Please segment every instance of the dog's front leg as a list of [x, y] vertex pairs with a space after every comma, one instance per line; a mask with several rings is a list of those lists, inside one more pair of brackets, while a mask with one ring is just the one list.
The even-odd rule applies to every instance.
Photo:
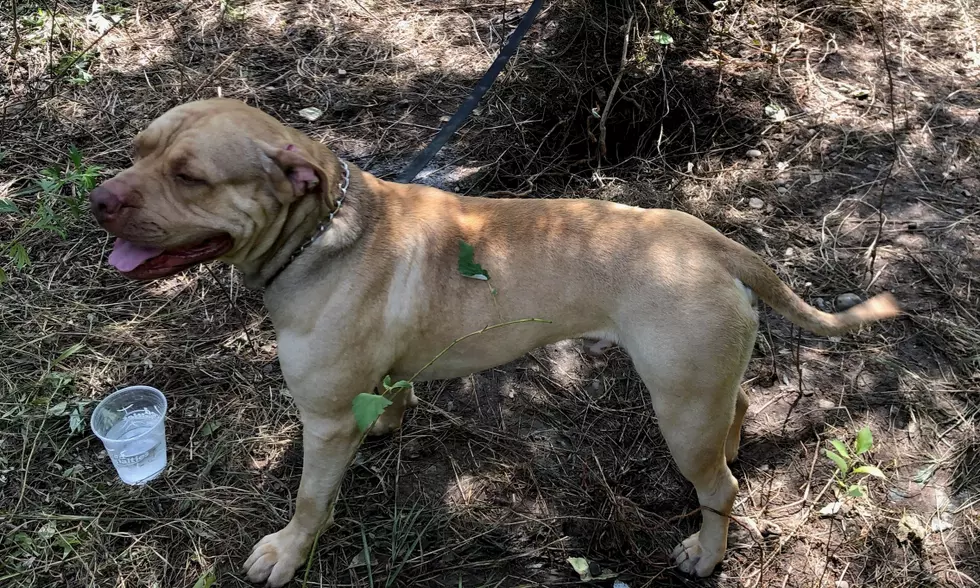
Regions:
[[360, 436], [352, 412], [347, 410], [328, 418], [301, 411], [303, 425], [303, 470], [294, 515], [286, 527], [275, 533], [266, 536], [257, 543], [244, 566], [248, 579], [254, 583], [267, 582], [267, 586], [277, 588], [284, 585], [292, 579], [297, 568], [304, 564], [310, 548], [316, 536], [332, 523], [334, 503], [350, 458], [357, 449]]

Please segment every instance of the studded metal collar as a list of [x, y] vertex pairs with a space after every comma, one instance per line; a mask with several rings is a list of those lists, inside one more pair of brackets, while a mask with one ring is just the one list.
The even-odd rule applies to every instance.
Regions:
[[344, 176], [338, 186], [340, 191], [340, 195], [336, 200], [334, 208], [325, 219], [318, 224], [317, 229], [309, 239], [308, 239], [295, 250], [286, 261], [267, 281], [265, 285], [267, 287], [297, 258], [311, 245], [326, 232], [335, 216], [339, 211], [345, 200], [350, 183], [350, 170], [347, 162], [340, 160], [341, 165], [344, 171]]

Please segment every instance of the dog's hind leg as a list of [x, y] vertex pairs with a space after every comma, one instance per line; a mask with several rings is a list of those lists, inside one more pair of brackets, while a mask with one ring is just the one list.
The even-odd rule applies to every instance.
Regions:
[[731, 510], [738, 490], [738, 484], [726, 462], [725, 445], [734, 417], [734, 390], [675, 390], [661, 388], [651, 393], [661, 430], [676, 464], [681, 472], [695, 487], [701, 508], [702, 523], [699, 531], [686, 539], [672, 551], [671, 556], [681, 571], [703, 577], [710, 575], [725, 555]]
[[734, 462], [738, 455], [739, 447], [741, 436], [741, 429], [744, 422], [744, 418], [749, 405], [749, 399], [746, 393], [740, 388], [737, 396], [734, 419], [729, 431], [725, 447], [726, 462], [730, 463]]
[[632, 356], [637, 370], [648, 387], [660, 428], [679, 470], [695, 487], [701, 508], [702, 523], [699, 531], [683, 541], [672, 553], [672, 558], [681, 571], [703, 577], [710, 575], [725, 554], [731, 512], [739, 486], [727, 464], [727, 458], [737, 450], [738, 432], [747, 407], [747, 398], [740, 391], [740, 381], [751, 353], [755, 327], [751, 321], [734, 321], [725, 327], [726, 336], [720, 337], [708, 330], [698, 333], [697, 329], [674, 327], [688, 336], [668, 348], [650, 343], [663, 339], [654, 325], [641, 335], [643, 340], [635, 340], [626, 345]]

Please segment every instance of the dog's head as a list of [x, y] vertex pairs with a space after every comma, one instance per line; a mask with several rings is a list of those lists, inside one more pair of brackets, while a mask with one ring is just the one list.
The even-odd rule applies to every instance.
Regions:
[[91, 211], [101, 226], [117, 238], [108, 262], [132, 279], [153, 279], [171, 275], [196, 264], [220, 258], [233, 263], [252, 262], [270, 252], [290, 206], [306, 196], [317, 196], [317, 206], [332, 210], [335, 194], [328, 187], [337, 185], [337, 160], [324, 149], [260, 111], [237, 101], [217, 99], [194, 102], [178, 106], [159, 117], [134, 139], [132, 165], [90, 192]]

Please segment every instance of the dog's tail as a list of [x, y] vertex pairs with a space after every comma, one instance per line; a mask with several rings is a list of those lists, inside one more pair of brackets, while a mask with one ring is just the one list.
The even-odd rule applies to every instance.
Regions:
[[819, 335], [832, 336], [853, 331], [864, 325], [877, 322], [897, 315], [902, 311], [891, 293], [883, 293], [840, 313], [826, 313], [815, 308], [804, 301], [777, 276], [760, 257], [743, 245], [723, 237], [725, 243], [722, 255], [729, 271], [781, 315], [800, 327]]

